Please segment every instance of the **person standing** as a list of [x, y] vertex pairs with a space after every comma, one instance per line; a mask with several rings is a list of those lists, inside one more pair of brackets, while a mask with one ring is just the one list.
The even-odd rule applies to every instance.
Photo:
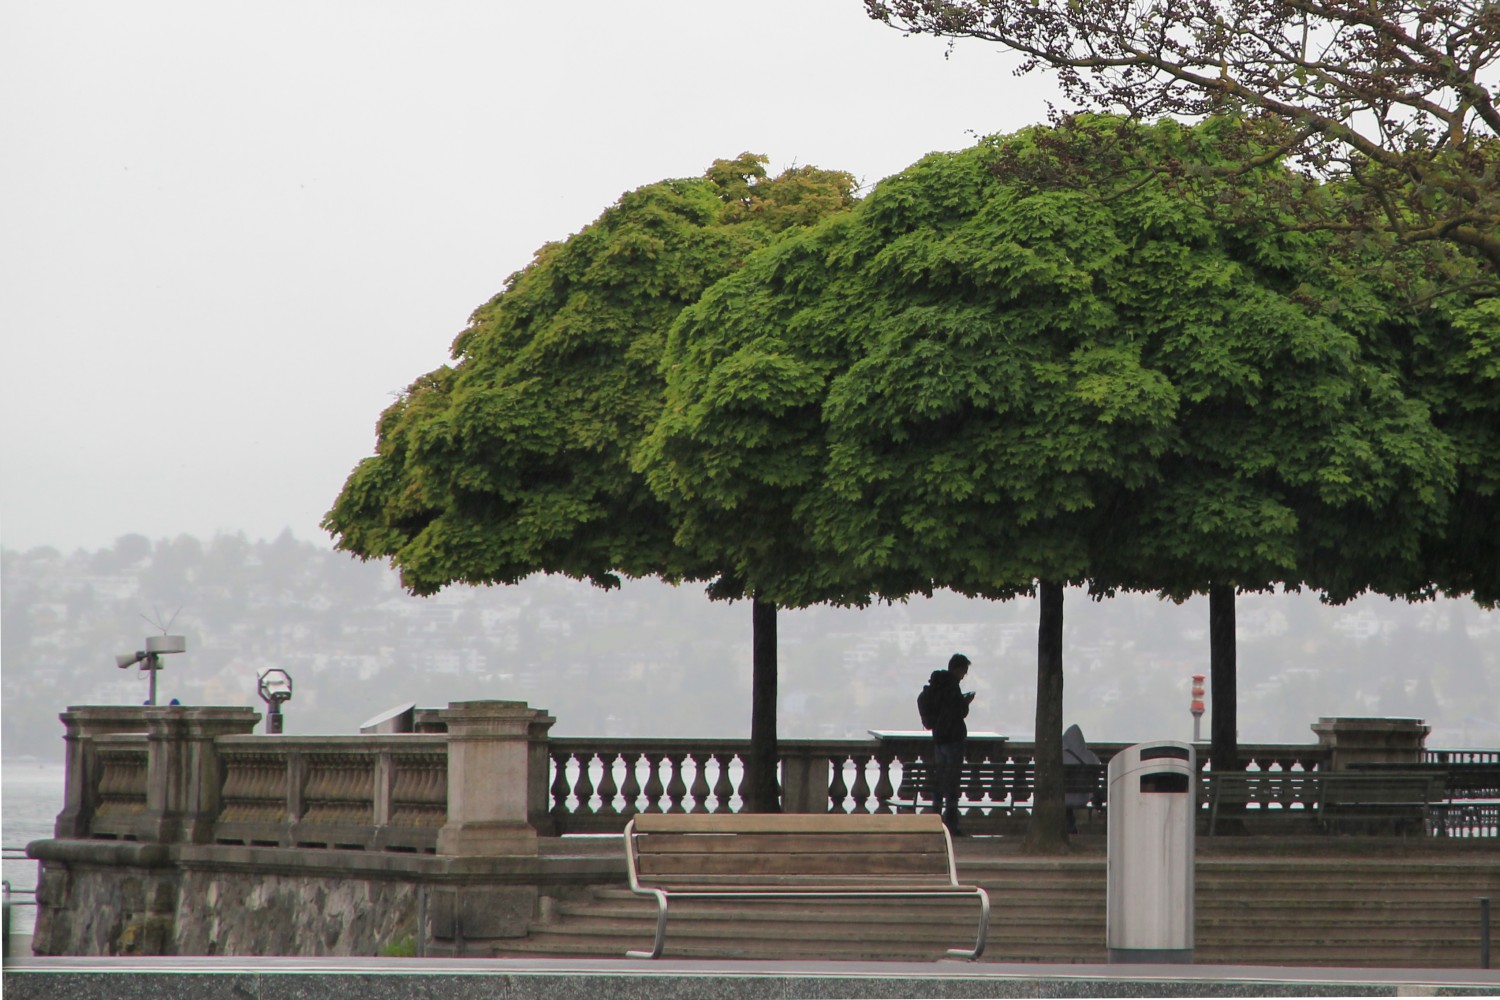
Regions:
[[933, 734], [933, 751], [931, 764], [933, 804], [951, 835], [961, 836], [958, 808], [961, 767], [964, 760], [967, 731], [966, 719], [975, 692], [963, 693], [959, 685], [969, 671], [970, 659], [956, 652], [950, 659], [947, 670], [934, 670], [917, 701], [923, 724]]

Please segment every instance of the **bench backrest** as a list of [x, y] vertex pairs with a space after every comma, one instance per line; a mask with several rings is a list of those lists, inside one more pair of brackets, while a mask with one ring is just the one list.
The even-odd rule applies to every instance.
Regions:
[[1380, 772], [1366, 771], [1308, 772], [1264, 771], [1260, 772], [1244, 772], [1206, 773], [1203, 779], [1206, 797], [1213, 802], [1243, 802], [1276, 803], [1285, 807], [1295, 803], [1318, 807], [1355, 805], [1372, 806], [1434, 801], [1441, 798], [1442, 780], [1439, 776], [1423, 773]]
[[625, 832], [633, 887], [780, 885], [789, 887], [854, 885], [933, 886], [958, 884], [949, 836], [937, 815], [754, 814], [642, 814], [634, 817]]
[[1298, 802], [1311, 807], [1319, 801], [1326, 772], [1312, 771], [1247, 771], [1211, 772], [1202, 774], [1201, 785], [1204, 800], [1229, 803], [1258, 802], [1262, 804], [1277, 803], [1286, 807]]
[[[1030, 763], [1008, 762], [963, 762], [960, 767], [959, 785], [961, 794], [971, 800], [1003, 801], [1008, 798], [1015, 803], [1031, 799], [1034, 788], [1034, 766]], [[1063, 763], [1065, 793], [1092, 794], [1101, 805], [1105, 796], [1105, 764]], [[930, 789], [933, 776], [933, 766], [925, 761], [903, 762], [902, 789]]]
[[1323, 805], [1342, 806], [1346, 805], [1369, 806], [1394, 805], [1406, 806], [1429, 803], [1441, 800], [1444, 781], [1443, 776], [1427, 773], [1381, 772], [1332, 772], [1325, 775], [1322, 796]]

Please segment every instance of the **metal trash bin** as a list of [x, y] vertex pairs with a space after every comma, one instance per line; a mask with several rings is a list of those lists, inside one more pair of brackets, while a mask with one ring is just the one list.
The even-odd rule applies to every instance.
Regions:
[[1194, 946], [1195, 822], [1198, 796], [1196, 758], [1193, 745], [1170, 740], [1136, 744], [1117, 753], [1108, 765], [1107, 944], [1111, 963], [1192, 963]]

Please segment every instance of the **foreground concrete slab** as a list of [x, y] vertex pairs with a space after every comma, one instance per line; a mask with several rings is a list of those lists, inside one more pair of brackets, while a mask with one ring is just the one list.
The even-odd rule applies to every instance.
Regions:
[[1500, 971], [1452, 969], [1352, 969], [1178, 965], [997, 965], [956, 962], [918, 963], [775, 963], [601, 960], [228, 959], [203, 958], [146, 959], [27, 958], [11, 963], [3, 974], [7, 1000], [319, 1000], [354, 996], [371, 1000], [569, 1000], [576, 998], [695, 1000], [781, 1000], [785, 998], [1255, 997], [1500, 996]]

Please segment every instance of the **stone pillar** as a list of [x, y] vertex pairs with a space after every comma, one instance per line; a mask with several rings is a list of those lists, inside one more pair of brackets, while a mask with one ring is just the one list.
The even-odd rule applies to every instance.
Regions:
[[220, 736], [251, 734], [262, 716], [252, 708], [175, 706], [143, 708], [148, 736], [147, 806], [137, 834], [144, 841], [163, 843], [177, 842], [208, 843], [220, 806], [221, 780], [219, 761], [214, 742]]
[[1311, 727], [1327, 757], [1329, 770], [1348, 770], [1351, 764], [1368, 763], [1416, 764], [1421, 762], [1430, 728], [1422, 720], [1409, 718], [1335, 718], [1323, 717]]
[[54, 836], [60, 839], [88, 837], [90, 820], [98, 804], [97, 788], [99, 775], [94, 737], [110, 734], [147, 732], [145, 709], [138, 706], [71, 706], [59, 716], [64, 726], [65, 754], [65, 806], [55, 821]]
[[826, 813], [829, 808], [829, 792], [831, 775], [830, 762], [827, 753], [814, 753], [804, 748], [781, 744], [782, 811], [789, 813]]
[[542, 710], [532, 709], [525, 702], [499, 701], [454, 702], [439, 713], [448, 726], [448, 820], [438, 833], [437, 852], [442, 855], [536, 855], [539, 823], [546, 829], [547, 763], [546, 736], [555, 719]]

